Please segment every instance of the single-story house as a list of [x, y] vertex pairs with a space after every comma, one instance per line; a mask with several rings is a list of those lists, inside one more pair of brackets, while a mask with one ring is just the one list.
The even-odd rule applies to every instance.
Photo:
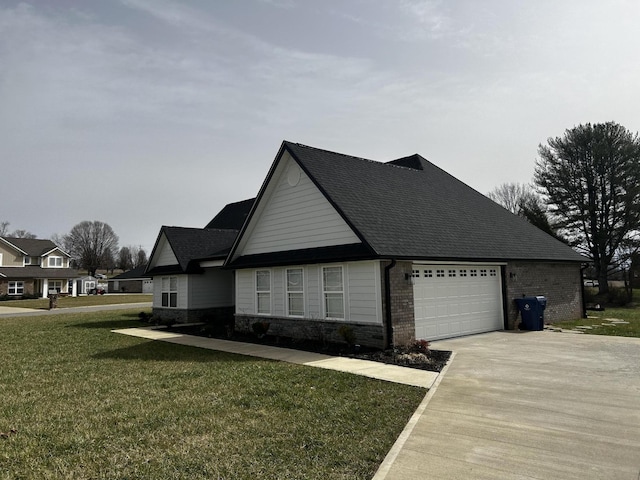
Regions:
[[[213, 297], [219, 289], [232, 294], [236, 328], [247, 328], [255, 321], [266, 321], [282, 335], [337, 339], [338, 325], [346, 324], [353, 329], [359, 344], [382, 347], [422, 339], [431, 340], [517, 327], [518, 313], [514, 299], [526, 295], [545, 295], [548, 300], [545, 318], [555, 320], [579, 318], [584, 314], [581, 265], [588, 260], [561, 242], [514, 215], [417, 154], [383, 163], [284, 141], [261, 188], [230, 248], [221, 249], [216, 257], [206, 243], [222, 241], [221, 233], [211, 232], [211, 237], [182, 229], [184, 244], [199, 244], [199, 250], [186, 265], [180, 262], [174, 227], [163, 227], [152, 255], [152, 270], [165, 268], [174, 263], [174, 289], [167, 274], [167, 288], [154, 290], [162, 296], [163, 308], [190, 310], [190, 288], [180, 289], [179, 275], [196, 272], [203, 278], [216, 272], [215, 281], [202, 281], [197, 290]], [[177, 299], [172, 305], [170, 293], [177, 292]], [[175, 258], [168, 258], [170, 245]]]
[[153, 293], [153, 279], [145, 276], [146, 264], [144, 264], [122, 273], [109, 279], [108, 280], [108, 292], [113, 293]]
[[58, 293], [75, 295], [72, 279], [76, 277], [77, 271], [70, 267], [70, 255], [62, 250], [50, 240], [6, 237], [0, 237], [0, 296], [19, 297], [26, 295], [45, 298], [51, 293]]

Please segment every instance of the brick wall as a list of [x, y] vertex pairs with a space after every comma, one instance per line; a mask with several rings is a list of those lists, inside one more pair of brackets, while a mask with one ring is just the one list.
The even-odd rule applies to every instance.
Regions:
[[205, 322], [215, 324], [219, 323], [222, 324], [233, 322], [234, 305], [227, 307], [220, 307], [201, 309], [182, 309], [154, 307], [151, 314], [158, 320], [165, 321], [169, 321], [173, 320], [176, 323], [184, 323]]
[[544, 314], [545, 322], [576, 319], [582, 317], [582, 292], [580, 268], [580, 264], [568, 263], [514, 262], [510, 262], [505, 269], [505, 279], [506, 289], [505, 302], [507, 306], [508, 329], [516, 329], [521, 320], [514, 298], [525, 296], [536, 296], [541, 295], [547, 297], [547, 304]]
[[[413, 285], [411, 281], [412, 269], [412, 262], [406, 261], [398, 261], [394, 267], [390, 269], [389, 274], [390, 286], [391, 314], [393, 329], [393, 337], [391, 343], [394, 345], [405, 345], [411, 343], [415, 340], [415, 325], [414, 308]], [[381, 281], [384, 323], [387, 322], [386, 316], [385, 269], [391, 262], [387, 261], [381, 263]]]
[[347, 325], [353, 329], [356, 336], [356, 344], [377, 348], [384, 348], [383, 325], [377, 324], [347, 323], [312, 319], [277, 317], [235, 314], [235, 331], [252, 333], [252, 324], [259, 321], [270, 323], [268, 334], [298, 339], [306, 339], [339, 343], [344, 343], [344, 339], [338, 334], [338, 330], [341, 325]]

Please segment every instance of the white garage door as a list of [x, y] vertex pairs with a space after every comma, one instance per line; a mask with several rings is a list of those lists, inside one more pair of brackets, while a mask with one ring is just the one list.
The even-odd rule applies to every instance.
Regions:
[[413, 265], [415, 329], [416, 339], [434, 340], [503, 329], [503, 315], [500, 270], [499, 266], [465, 265]]

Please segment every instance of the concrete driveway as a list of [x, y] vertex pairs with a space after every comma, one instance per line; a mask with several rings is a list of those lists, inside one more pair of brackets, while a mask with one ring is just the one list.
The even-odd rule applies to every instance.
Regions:
[[550, 332], [494, 332], [450, 340], [433, 342], [433, 348], [455, 350], [455, 357], [421, 414], [400, 439], [377, 473], [375, 480], [440, 479], [607, 479], [640, 480], [640, 339]]

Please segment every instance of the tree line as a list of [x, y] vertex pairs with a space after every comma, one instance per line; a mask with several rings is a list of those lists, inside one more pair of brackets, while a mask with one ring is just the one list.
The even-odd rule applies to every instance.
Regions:
[[534, 176], [532, 184], [504, 183], [488, 193], [489, 197], [512, 212], [573, 247], [591, 259], [595, 277], [599, 284], [599, 295], [609, 292], [608, 279], [613, 272], [622, 272], [625, 280], [629, 280], [629, 271], [638, 261], [640, 245], [640, 142], [637, 134], [614, 122], [597, 124], [582, 124], [566, 130], [562, 136], [548, 138], [547, 144], [539, 144]]
[[[131, 245], [119, 247], [119, 238], [109, 224], [99, 221], [82, 221], [74, 226], [69, 233], [63, 235], [55, 234], [50, 238], [54, 243], [71, 256], [73, 268], [86, 270], [89, 275], [95, 275], [96, 271], [101, 269], [113, 272], [116, 268], [125, 271], [145, 265], [148, 261], [147, 252], [140, 246]], [[15, 238], [26, 238], [35, 239], [37, 236], [25, 230], [17, 230], [11, 231], [9, 227], [10, 223], [3, 220], [0, 224], [0, 236]]]

